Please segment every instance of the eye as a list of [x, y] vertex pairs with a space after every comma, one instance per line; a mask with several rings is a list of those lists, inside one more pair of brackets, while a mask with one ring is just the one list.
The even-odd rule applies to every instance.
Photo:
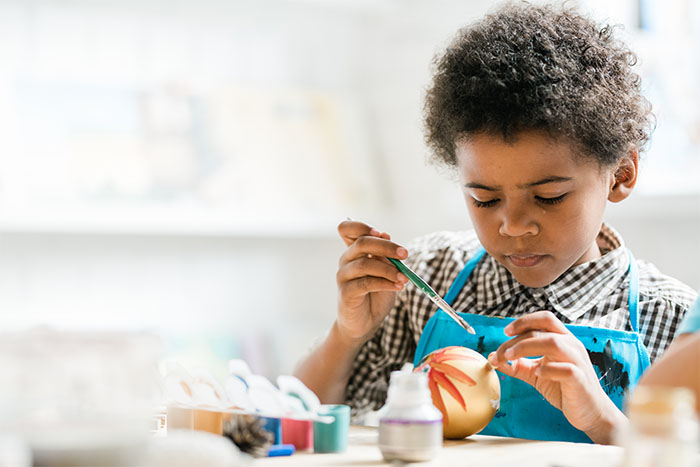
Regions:
[[494, 206], [499, 200], [500, 199], [494, 199], [486, 201], [480, 201], [474, 198], [472, 198], [472, 200], [475, 206], [479, 208], [486, 208]]
[[541, 197], [537, 196], [535, 197], [538, 202], [545, 204], [552, 205], [557, 204], [563, 201], [567, 194], [566, 193], [559, 196], [550, 198]]

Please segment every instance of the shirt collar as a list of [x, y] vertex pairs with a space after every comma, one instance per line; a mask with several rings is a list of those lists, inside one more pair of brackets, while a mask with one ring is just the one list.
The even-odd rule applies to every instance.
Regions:
[[532, 301], [539, 302], [544, 309], [550, 307], [573, 322], [586, 313], [604, 298], [620, 287], [621, 282], [625, 280], [629, 264], [629, 259], [621, 236], [612, 228], [603, 223], [596, 240], [602, 254], [601, 257], [576, 266], [566, 271], [552, 283], [542, 288], [529, 288], [517, 282], [506, 268], [488, 255], [481, 277], [476, 278], [480, 283], [476, 289], [476, 300], [478, 309], [486, 309], [497, 307], [517, 294], [526, 293]]

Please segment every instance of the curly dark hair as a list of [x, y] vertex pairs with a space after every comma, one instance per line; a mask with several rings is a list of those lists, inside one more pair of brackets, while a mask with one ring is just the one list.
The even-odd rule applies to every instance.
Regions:
[[442, 56], [435, 59], [433, 82], [427, 93], [424, 110], [426, 141], [433, 153], [431, 160], [456, 166], [455, 144], [461, 139], [481, 133], [503, 136], [506, 141], [512, 141], [520, 131], [541, 130], [556, 139], [564, 139], [572, 144], [577, 155], [596, 159], [603, 166], [614, 164], [633, 147], [643, 151], [655, 124], [650, 104], [641, 93], [641, 79], [632, 69], [637, 60], [635, 54], [613, 35], [614, 27], [608, 26], [600, 27], [590, 19], [569, 8], [521, 3], [506, 5], [478, 22], [461, 30]]

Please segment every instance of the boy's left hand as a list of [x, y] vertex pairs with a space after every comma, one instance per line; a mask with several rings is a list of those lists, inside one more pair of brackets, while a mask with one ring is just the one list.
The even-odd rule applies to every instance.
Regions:
[[504, 330], [507, 336], [515, 336], [489, 355], [488, 361], [502, 373], [523, 380], [534, 387], [554, 406], [560, 409], [573, 426], [585, 432], [596, 443], [610, 443], [613, 429], [616, 425], [625, 421], [625, 417], [608, 397], [602, 388], [584, 345], [550, 311], [540, 311], [522, 317], [509, 324]]

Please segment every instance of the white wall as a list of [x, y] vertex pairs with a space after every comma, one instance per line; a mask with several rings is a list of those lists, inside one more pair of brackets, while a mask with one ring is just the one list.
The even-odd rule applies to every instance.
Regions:
[[290, 369], [291, 362], [307, 348], [313, 336], [322, 333], [335, 314], [335, 283], [334, 272], [341, 249], [341, 242], [332, 237], [334, 226], [328, 226], [329, 235], [312, 238], [262, 238], [60, 234], [0, 234], [0, 305], [3, 327], [22, 328], [29, 323], [42, 324], [65, 329], [152, 329], [186, 344], [201, 346], [203, 336], [209, 336], [222, 349], [214, 349], [215, 353], [228, 352], [251, 359], [251, 365], [265, 370]]

